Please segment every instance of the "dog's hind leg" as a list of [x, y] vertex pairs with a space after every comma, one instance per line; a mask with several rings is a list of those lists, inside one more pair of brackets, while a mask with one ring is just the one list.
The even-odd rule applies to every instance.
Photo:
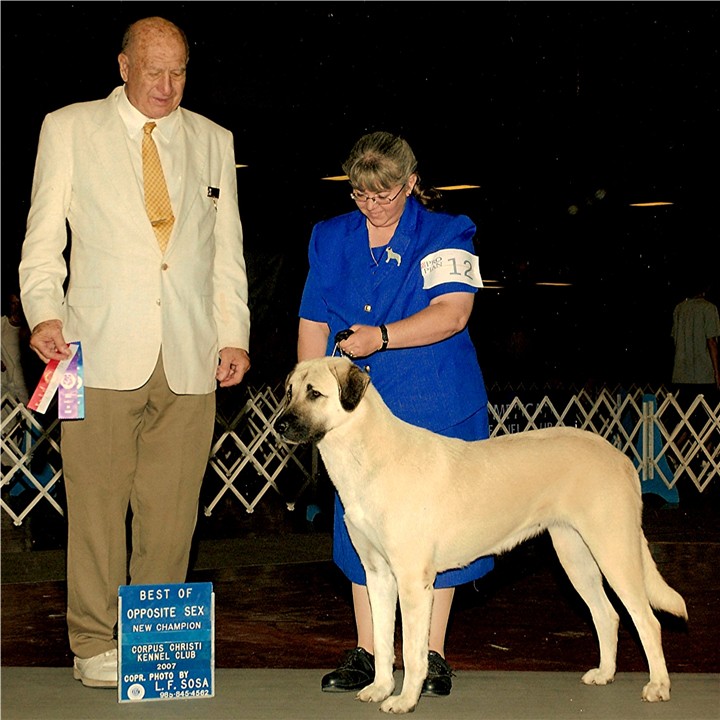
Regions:
[[559, 560], [576, 590], [589, 608], [595, 628], [599, 645], [600, 659], [599, 666], [588, 671], [581, 677], [584, 684], [604, 685], [610, 683], [615, 679], [619, 616], [606, 595], [603, 585], [603, 576], [590, 550], [578, 532], [569, 526], [553, 526], [548, 529]]
[[428, 665], [428, 652], [430, 621], [432, 612], [434, 575], [429, 578], [424, 572], [420, 575], [414, 573], [397, 577], [402, 625], [403, 657], [404, 673], [402, 689], [399, 695], [390, 697], [382, 703], [381, 710], [393, 713], [406, 713], [414, 710], [419, 700], [423, 683], [427, 675]]
[[368, 562], [366, 568], [367, 588], [371, 607], [373, 626], [373, 638], [375, 662], [375, 676], [372, 683], [359, 691], [356, 697], [363, 702], [381, 702], [391, 695], [395, 687], [393, 671], [394, 651], [395, 620], [397, 605], [397, 584], [386, 562], [378, 557], [372, 568]]
[[[623, 548], [617, 547], [612, 550], [606, 547], [598, 548], [597, 559], [606, 579], [624, 605], [634, 624], [646, 656], [649, 668], [649, 682], [644, 686], [641, 697], [645, 702], [669, 701], [671, 685], [662, 647], [661, 626], [651, 607], [646, 590], [641, 543], [646, 541], [641, 537], [635, 537], [634, 542], [623, 544]], [[683, 611], [685, 605], [680, 597]], [[677, 594], [668, 587], [670, 593]], [[612, 558], [611, 563], [606, 560]]]
[[646, 655], [649, 668], [649, 682], [644, 686], [641, 697], [644, 701], [653, 702], [670, 700], [670, 690], [671, 684], [662, 648], [661, 628], [660, 623], [648, 602], [633, 594], [628, 596], [621, 589], [617, 593], [633, 620]]

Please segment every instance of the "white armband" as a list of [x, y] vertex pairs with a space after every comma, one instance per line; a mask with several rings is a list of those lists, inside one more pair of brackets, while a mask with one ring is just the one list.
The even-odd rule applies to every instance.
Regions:
[[449, 248], [426, 255], [421, 261], [421, 271], [423, 278], [423, 289], [429, 289], [444, 283], [463, 283], [473, 287], [482, 288], [483, 284], [479, 268], [479, 257], [462, 249]]

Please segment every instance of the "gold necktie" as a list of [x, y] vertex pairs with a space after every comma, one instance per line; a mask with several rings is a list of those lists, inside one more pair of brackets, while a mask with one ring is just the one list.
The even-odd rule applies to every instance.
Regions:
[[143, 126], [142, 152], [144, 192], [147, 213], [157, 238], [160, 248], [164, 252], [168, 244], [174, 223], [174, 218], [164, 175], [157, 148], [151, 134], [156, 126], [156, 122], [148, 122]]

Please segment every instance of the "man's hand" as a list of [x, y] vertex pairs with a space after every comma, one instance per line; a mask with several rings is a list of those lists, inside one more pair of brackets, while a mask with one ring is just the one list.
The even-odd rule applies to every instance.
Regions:
[[220, 360], [216, 373], [216, 377], [220, 387], [229, 387], [239, 384], [250, 367], [250, 360], [249, 355], [246, 350], [238, 348], [224, 348], [219, 352]]
[[30, 346], [40, 358], [46, 364], [49, 360], [62, 360], [67, 359], [70, 355], [70, 349], [64, 338], [62, 331], [62, 322], [56, 319], [39, 322], [33, 329], [29, 342]]

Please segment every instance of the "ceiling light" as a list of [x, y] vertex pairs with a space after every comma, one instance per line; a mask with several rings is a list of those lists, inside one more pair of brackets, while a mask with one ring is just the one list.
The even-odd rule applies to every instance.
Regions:
[[436, 188], [437, 190], [444, 191], [449, 191], [469, 189], [477, 189], [482, 186], [477, 185], [473, 185], [464, 184], [460, 185], [456, 185], [442, 186]]
[[654, 202], [638, 203], [630, 203], [630, 207], [650, 207], [663, 206], [671, 205], [675, 204], [671, 202], [659, 201]]

